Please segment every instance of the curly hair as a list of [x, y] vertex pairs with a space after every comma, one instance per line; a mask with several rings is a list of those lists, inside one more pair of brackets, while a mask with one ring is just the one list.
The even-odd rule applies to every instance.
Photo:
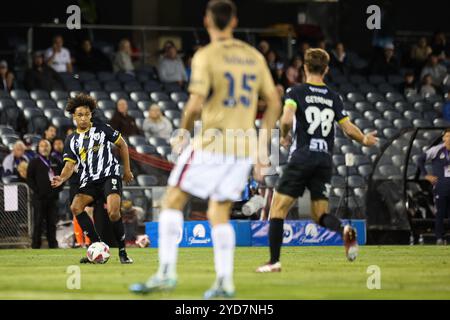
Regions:
[[97, 107], [97, 103], [95, 99], [88, 95], [83, 93], [81, 93], [72, 98], [70, 98], [67, 103], [66, 109], [70, 114], [74, 114], [76, 109], [81, 106], [89, 108], [92, 113], [96, 108]]

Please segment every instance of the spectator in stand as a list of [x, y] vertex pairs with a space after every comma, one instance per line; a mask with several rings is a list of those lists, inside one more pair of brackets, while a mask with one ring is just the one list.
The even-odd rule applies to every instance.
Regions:
[[169, 83], [176, 83], [182, 87], [183, 87], [187, 80], [187, 75], [182, 60], [178, 56], [176, 47], [173, 45], [166, 45], [165, 50], [163, 57], [160, 59], [158, 67], [159, 77], [162, 82]]
[[442, 110], [442, 115], [444, 119], [450, 123], [450, 88], [447, 93], [446, 101], [443, 105]]
[[10, 71], [8, 69], [8, 64], [5, 60], [1, 60], [3, 61], [0, 61], [0, 91], [6, 91], [8, 92], [12, 90], [14, 85], [14, 74]]
[[450, 54], [449, 46], [448, 46], [446, 38], [445, 33], [441, 32], [436, 32], [434, 35], [432, 44], [431, 45], [432, 50], [433, 54], [437, 56], [439, 61], [443, 61], [443, 60], [447, 59]]
[[299, 82], [299, 77], [300, 75], [299, 70], [294, 67], [295, 66], [290, 65], [284, 72], [282, 77], [281, 84], [284, 88], [284, 89], [288, 89], [288, 88], [298, 84]]
[[149, 109], [148, 116], [143, 123], [143, 131], [152, 135], [158, 137], [168, 140], [170, 139], [173, 129], [171, 122], [162, 114], [160, 107], [156, 104], [152, 104]]
[[33, 67], [27, 70], [25, 74], [24, 84], [26, 89], [29, 91], [34, 90], [43, 90], [47, 91], [58, 90], [66, 90], [63, 81], [57, 72], [44, 63], [44, 57], [42, 53], [36, 52], [33, 56]]
[[26, 154], [26, 147], [24, 143], [20, 140], [13, 145], [12, 151], [9, 155], [4, 158], [2, 165], [2, 176], [8, 176], [13, 175], [18, 176], [18, 169], [17, 169], [19, 165], [22, 161], [29, 162], [30, 158]]
[[51, 149], [51, 143], [43, 138], [39, 143], [37, 152], [38, 156], [30, 161], [27, 172], [27, 178], [28, 184], [33, 192], [32, 202], [34, 210], [33, 220], [32, 249], [39, 249], [41, 246], [41, 238], [45, 219], [46, 223], [46, 234], [49, 248], [57, 248], [58, 244], [56, 238], [56, 222], [57, 217], [56, 208], [56, 203], [59, 193], [62, 189], [62, 187], [55, 189], [51, 187], [51, 181], [55, 175], [59, 175], [62, 169], [62, 164], [55, 161], [50, 155]]
[[131, 44], [129, 40], [127, 39], [122, 39], [119, 43], [119, 49], [115, 56], [113, 63], [113, 68], [114, 72], [120, 72], [118, 71], [129, 73], [134, 73], [134, 66], [132, 62], [132, 57], [131, 59], [132, 53]]
[[298, 51], [298, 55], [300, 55], [304, 60], [304, 55], [306, 51], [310, 48], [310, 44], [307, 42], [302, 42], [299, 46]]
[[61, 163], [63, 163], [63, 155], [64, 143], [63, 139], [59, 137], [55, 137], [53, 141], [52, 148], [51, 156], [56, 160], [60, 162]]
[[299, 56], [297, 55], [292, 58], [290, 62], [290, 66], [291, 66], [298, 71], [298, 75], [297, 80], [298, 83], [303, 83], [305, 80], [305, 76], [303, 68], [303, 59]]
[[269, 50], [266, 55], [266, 60], [273, 79], [275, 83], [279, 83], [281, 80], [283, 72], [283, 63], [279, 60], [278, 56], [274, 50]]
[[316, 48], [319, 48], [324, 50], [327, 51], [327, 49], [326, 40], [324, 39], [320, 39], [317, 43]]
[[128, 114], [128, 102], [124, 99], [119, 99], [116, 104], [117, 108], [109, 124], [117, 131], [121, 132], [122, 136], [127, 137], [129, 136], [142, 134], [142, 133], [137, 126], [134, 118]]
[[330, 67], [338, 69], [343, 73], [345, 74], [349, 72], [350, 67], [347, 55], [345, 49], [344, 45], [342, 42], [338, 42], [333, 50], [331, 50], [330, 61]]
[[50, 124], [50, 126], [49, 124], [44, 132], [43, 136], [44, 137], [42, 138], [47, 140], [52, 144], [54, 140], [56, 137], [57, 133], [57, 129], [54, 125]]
[[400, 69], [399, 63], [397, 59], [394, 54], [394, 45], [391, 43], [385, 45], [382, 56], [375, 60], [374, 64], [372, 66], [372, 73], [375, 74], [387, 76], [388, 75], [398, 74]]
[[422, 68], [426, 62], [428, 57], [432, 52], [432, 48], [428, 45], [427, 40], [425, 37], [421, 37], [416, 44], [412, 47], [410, 56], [414, 67], [418, 68]]
[[434, 53], [429, 56], [428, 62], [422, 70], [421, 74], [421, 78], [423, 79], [425, 75], [430, 75], [432, 79], [432, 82], [435, 87], [440, 88], [443, 82], [443, 81], [447, 74], [447, 70], [446, 67], [439, 63], [439, 56]]
[[418, 93], [418, 90], [417, 85], [415, 81], [415, 76], [414, 72], [409, 71], [405, 73], [404, 77], [404, 81], [402, 85], [401, 86], [401, 93], [402, 91], [404, 95], [406, 95], [410, 93]]
[[21, 161], [17, 167], [18, 175], [18, 177], [17, 182], [22, 183], [27, 183], [27, 172], [29, 163], [25, 161]]
[[76, 65], [79, 71], [84, 71], [91, 72], [95, 73], [101, 71], [112, 71], [112, 66], [110, 60], [99, 50], [93, 47], [91, 41], [88, 39], [84, 39], [81, 45], [81, 48], [76, 56]]
[[263, 56], [267, 56], [267, 55], [271, 49], [270, 50], [270, 45], [266, 40], [262, 40], [258, 45], [258, 49], [261, 53]]
[[71, 73], [73, 71], [71, 57], [69, 50], [63, 46], [63, 37], [60, 35], [56, 35], [53, 39], [52, 47], [48, 48], [45, 53], [45, 59], [47, 64], [57, 72], [67, 72]]
[[436, 94], [436, 90], [434, 86], [433, 87], [433, 82], [432, 78], [430, 74], [426, 74], [423, 78], [422, 81], [422, 85], [420, 89], [420, 94], [424, 97], [428, 95]]

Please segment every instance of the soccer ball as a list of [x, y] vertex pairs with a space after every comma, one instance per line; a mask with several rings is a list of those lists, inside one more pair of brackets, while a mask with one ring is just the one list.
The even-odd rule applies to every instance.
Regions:
[[109, 246], [103, 242], [96, 242], [92, 244], [88, 247], [87, 254], [87, 258], [88, 258], [90, 262], [97, 264], [102, 264], [106, 263], [109, 259], [110, 257], [110, 253]]

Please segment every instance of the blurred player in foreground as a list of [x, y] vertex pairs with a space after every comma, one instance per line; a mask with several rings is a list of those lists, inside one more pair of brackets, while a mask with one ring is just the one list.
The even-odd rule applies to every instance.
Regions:
[[[193, 145], [186, 148], [179, 157], [169, 179], [169, 186], [163, 202], [163, 210], [159, 219], [159, 271], [145, 283], [132, 285], [129, 290], [136, 293], [144, 293], [174, 288], [176, 284], [177, 241], [183, 226], [183, 216], [182, 211], [190, 195], [209, 200], [207, 216], [212, 226], [216, 280], [210, 290], [203, 295], [207, 299], [218, 297], [232, 297], [235, 292], [233, 280], [233, 266], [235, 243], [235, 232], [228, 220], [233, 202], [239, 199], [246, 184], [253, 162], [255, 166], [255, 177], [260, 179], [262, 166], [265, 162], [259, 155], [267, 155], [270, 132], [281, 112], [280, 100], [264, 58], [256, 49], [241, 41], [233, 38], [233, 29], [237, 26], [236, 7], [230, 0], [213, 0], [208, 3], [204, 23], [210, 36], [211, 43], [196, 53], [192, 63], [192, 75], [189, 87], [190, 97], [184, 111], [181, 128], [185, 132], [192, 129], [195, 121], [201, 114], [202, 126], [202, 133], [194, 137]], [[257, 139], [254, 125], [257, 108], [258, 94], [267, 102], [267, 109], [262, 120], [261, 132]], [[248, 143], [252, 136], [257, 149], [259, 162], [253, 159]], [[185, 147], [185, 139], [179, 139], [172, 145], [175, 150]], [[239, 132], [252, 132], [250, 139], [239, 136]]]

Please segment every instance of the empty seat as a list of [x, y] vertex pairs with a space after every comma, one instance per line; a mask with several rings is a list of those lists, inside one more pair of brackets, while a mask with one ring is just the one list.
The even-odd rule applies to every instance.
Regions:
[[84, 83], [83, 84], [83, 89], [86, 91], [100, 91], [102, 90], [102, 86], [100, 82], [96, 81], [89, 81]]
[[340, 165], [345, 165], [345, 159], [343, 155], [333, 155], [332, 160], [333, 158], [333, 165], [336, 167]]
[[440, 118], [433, 120], [433, 125], [436, 127], [449, 127], [450, 125], [450, 123], [444, 119]]
[[423, 100], [422, 96], [417, 93], [413, 92], [408, 92], [406, 96], [406, 100], [411, 103], [415, 103], [416, 102], [421, 101]]
[[133, 146], [143, 145], [147, 144], [146, 138], [144, 136], [138, 135], [131, 135], [133, 136], [129, 136], [128, 139], [129, 143]]
[[382, 165], [378, 167], [378, 169], [381, 175], [387, 178], [391, 178], [399, 176], [401, 176], [401, 173], [400, 168], [397, 167], [392, 165]]
[[373, 127], [373, 126], [372, 122], [366, 119], [357, 119], [356, 118], [355, 123], [359, 128], [368, 128]]
[[[12, 100], [14, 99], [6, 98], [2, 98], [4, 99], [0, 99], [0, 110], [5, 110], [6, 108], [15, 107], [16, 107], [16, 101]], [[28, 99], [20, 99], [23, 100], [30, 100]]]
[[143, 100], [145, 101], [138, 101], [137, 105], [140, 111], [144, 112], [148, 111], [149, 108], [152, 104], [152, 102], [148, 100]]
[[164, 101], [168, 101], [170, 100], [168, 95], [166, 93], [162, 92], [152, 92], [150, 95], [151, 99], [156, 102]]
[[13, 89], [15, 90], [11, 90], [10, 94], [12, 98], [16, 100], [21, 99], [30, 99], [30, 96], [26, 90], [20, 89]]
[[424, 119], [415, 119], [411, 122], [413, 122], [413, 126], [416, 127], [431, 127], [432, 125], [433, 124], [429, 121]]
[[378, 85], [385, 82], [386, 80], [384, 76], [380, 75], [370, 75], [368, 78], [369, 83], [373, 84], [374, 85]]
[[374, 108], [372, 104], [367, 102], [356, 102], [355, 105], [355, 110], [356, 110], [361, 113], [366, 112], [364, 111], [369, 111], [374, 110]]
[[377, 147], [372, 147], [362, 146], [361, 149], [362, 154], [363, 154], [369, 157], [370, 159], [373, 155], [377, 155], [380, 151]]
[[351, 92], [355, 92], [357, 90], [355, 86], [353, 84], [347, 83], [343, 83], [339, 85], [338, 92], [342, 94], [342, 95], [346, 95]]
[[106, 110], [114, 110], [116, 107], [116, 103], [114, 101], [110, 100], [99, 100], [97, 103], [99, 109]]
[[65, 91], [58, 90], [54, 90], [50, 92], [50, 94], [51, 98], [56, 101], [63, 100], [67, 100], [69, 96], [67, 92]]
[[181, 101], [177, 103], [177, 106], [180, 111], [183, 111], [186, 103], [183, 101]]
[[358, 91], [362, 93], [362, 94], [366, 94], [370, 92], [376, 92], [377, 90], [377, 89], [374, 85], [367, 83], [363, 83], [358, 85]]
[[143, 113], [142, 112], [142, 111], [134, 109], [130, 109], [132, 110], [128, 110], [128, 114], [135, 119], [143, 119], [144, 117]]
[[177, 106], [174, 102], [170, 101], [159, 101], [158, 104], [162, 111], [167, 111], [171, 110], [174, 111], [178, 111], [179, 113], [179, 110]]
[[128, 94], [126, 92], [122, 91], [114, 91], [110, 93], [110, 99], [116, 102], [121, 99], [123, 99], [128, 100], [129, 98]]
[[46, 117], [42, 115], [43, 116], [36, 116], [31, 118], [28, 122], [28, 132], [30, 132], [42, 135], [47, 128], [48, 124], [48, 121]]
[[30, 93], [31, 98], [34, 100], [46, 100], [50, 99], [50, 97], [47, 91], [41, 90], [32, 90]]
[[6, 146], [8, 146], [15, 143], [16, 141], [20, 140], [20, 137], [18, 135], [14, 134], [6, 134], [1, 136], [2, 144]]
[[383, 101], [379, 101], [375, 103], [375, 109], [380, 112], [390, 111], [394, 110], [394, 109], [393, 105], [389, 102]]
[[53, 100], [48, 99], [44, 100], [37, 100], [37, 102], [36, 103], [38, 108], [43, 109], [57, 108], [57, 105], [55, 101]]
[[169, 146], [168, 142], [165, 139], [153, 136], [149, 138], [148, 141], [150, 144], [156, 147], [161, 146]]
[[383, 119], [376, 119], [375, 121], [374, 119], [374, 124], [377, 129], [382, 131], [383, 129], [392, 127], [392, 123], [390, 121]]
[[372, 163], [371, 162], [368, 156], [362, 154], [358, 154], [354, 156], [354, 165], [358, 167], [359, 166], [364, 165]]
[[27, 108], [37, 108], [36, 102], [34, 100], [28, 99], [19, 99], [21, 100], [17, 100], [17, 107], [22, 110], [26, 109]]
[[137, 181], [140, 186], [157, 186], [158, 184], [158, 178], [152, 175], [138, 175], [137, 177]]
[[365, 179], [358, 175], [353, 175], [349, 177], [348, 178], [348, 184], [350, 188], [361, 188], [365, 186]]
[[404, 117], [409, 120], [412, 121], [416, 119], [421, 119], [422, 117], [421, 113], [414, 111], [408, 110], [403, 113], [403, 115]]
[[405, 100], [403, 95], [399, 93], [395, 92], [390, 92], [390, 91], [386, 93], [386, 100], [389, 102], [393, 103]]
[[188, 99], [188, 94], [184, 92], [174, 92], [170, 94], [170, 97], [173, 102], [177, 103], [181, 101], [186, 102]]
[[127, 100], [128, 110], [136, 110], [140, 112], [141, 112], [138, 107], [136, 102], [131, 100]]
[[70, 98], [74, 98], [78, 95], [84, 92], [80, 90], [71, 90], [69, 94]]
[[0, 91], [0, 99], [5, 98], [11, 98], [11, 94], [10, 96], [9, 92], [1, 90]]
[[365, 101], [365, 97], [361, 94], [357, 92], [349, 92], [346, 96], [348, 101], [353, 102], [351, 103], [361, 102]]
[[25, 119], [30, 120], [31, 118], [40, 116], [44, 116], [44, 114], [42, 110], [37, 108], [25, 108], [23, 111]]
[[180, 119], [181, 117], [181, 112], [177, 110], [166, 110], [165, 109], [164, 114], [167, 118], [171, 120], [176, 119]]
[[102, 71], [97, 73], [97, 79], [102, 82], [112, 81], [115, 80], [115, 74], [111, 72], [106, 72]]
[[355, 111], [347, 111], [347, 115], [349, 116], [352, 121], [355, 121], [356, 119], [361, 118], [361, 114], [359, 112]]
[[383, 133], [384, 137], [385, 137], [389, 140], [390, 140], [397, 136], [399, 133], [400, 132], [399, 129], [395, 128], [385, 128], [384, 130], [383, 128]]
[[375, 103], [379, 101], [385, 101], [385, 97], [379, 93], [375, 92], [368, 92], [366, 96], [368, 102]]
[[110, 99], [110, 97], [108, 93], [104, 91], [100, 90], [92, 90], [94, 91], [90, 91], [89, 93], [92, 97], [98, 101], [101, 100]]
[[119, 91], [123, 90], [121, 85], [120, 82], [116, 81], [107, 81], [109, 82], [105, 82], [103, 86], [104, 90], [108, 92]]
[[403, 101], [399, 101], [394, 104], [395, 111], [402, 113], [408, 110], [412, 110], [413, 108], [412, 104], [409, 102]]
[[376, 111], [365, 111], [364, 114], [363, 114], [366, 119], [373, 122], [374, 121], [377, 119], [381, 119], [382, 117], [380, 113]]
[[377, 86], [379, 92], [386, 95], [387, 93], [391, 92], [395, 92], [396, 90], [393, 86], [387, 83], [382, 83]]
[[148, 81], [143, 84], [143, 90], [147, 92], [159, 92], [162, 90], [162, 86], [159, 82], [153, 81]]
[[103, 112], [104, 115], [108, 121], [110, 121], [114, 115], [115, 111], [115, 109], [104, 109]]
[[442, 96], [438, 94], [426, 94], [425, 96], [425, 100], [430, 103], [442, 102], [443, 100]]
[[423, 139], [415, 139], [413, 142], [413, 146], [418, 148], [424, 151], [429, 148], [430, 142]]
[[64, 117], [64, 111], [59, 109], [55, 109], [51, 108], [52, 109], [46, 109], [44, 110], [44, 114], [49, 120], [53, 118], [54, 117]]
[[146, 144], [142, 144], [144, 145], [138, 145], [135, 147], [137, 152], [143, 154], [156, 154], [157, 152], [156, 148], [157, 147]]
[[183, 91], [181, 87], [176, 83], [166, 83], [162, 86], [164, 87], [164, 91], [170, 94], [174, 92], [179, 92]]
[[15, 130], [11, 127], [3, 125], [0, 125], [0, 137], [6, 135], [11, 135], [15, 134]]
[[157, 146], [156, 148], [158, 153], [165, 158], [169, 160], [172, 160], [170, 159], [172, 151], [172, 150], [170, 146]]
[[428, 102], [419, 101], [415, 103], [414, 104], [414, 110], [418, 112], [422, 112], [429, 111], [433, 110], [433, 108], [432, 104]]
[[393, 122], [395, 128], [400, 129], [398, 130], [402, 130], [404, 129], [413, 127], [412, 122], [410, 120], [406, 119], [395, 119]]
[[367, 179], [368, 177], [372, 172], [372, 165], [368, 164], [366, 164], [357, 167], [358, 172], [362, 177]]
[[352, 145], [343, 145], [341, 148], [341, 152], [344, 154], [350, 153], [355, 154], [359, 154], [362, 152], [358, 148]]
[[149, 100], [149, 96], [146, 92], [142, 91], [135, 91], [130, 93], [130, 97], [133, 101], [137, 102], [142, 101]]
[[431, 124], [435, 119], [439, 118], [439, 114], [436, 111], [432, 110], [431, 111], [427, 111], [423, 112], [423, 116], [425, 120], [429, 121]]
[[175, 128], [179, 128], [181, 124], [181, 119], [179, 118], [174, 118], [176, 119], [172, 119], [172, 123], [174, 127]]
[[140, 83], [136, 81], [131, 81], [133, 82], [128, 82], [123, 84], [123, 87], [126, 92], [130, 92], [141, 91], [142, 89], [142, 87]]
[[332, 176], [331, 181], [331, 186], [335, 188], [344, 188], [345, 184], [345, 179], [341, 176]]
[[367, 78], [361, 75], [355, 74], [349, 76], [349, 81], [354, 84], [358, 84], [367, 83]]
[[385, 119], [392, 122], [397, 119], [401, 119], [403, 118], [401, 114], [395, 111], [385, 111], [383, 114], [384, 119]]
[[388, 75], [387, 79], [389, 84], [390, 84], [394, 86], [398, 86], [404, 83], [404, 78], [402, 76], [398, 75]]

